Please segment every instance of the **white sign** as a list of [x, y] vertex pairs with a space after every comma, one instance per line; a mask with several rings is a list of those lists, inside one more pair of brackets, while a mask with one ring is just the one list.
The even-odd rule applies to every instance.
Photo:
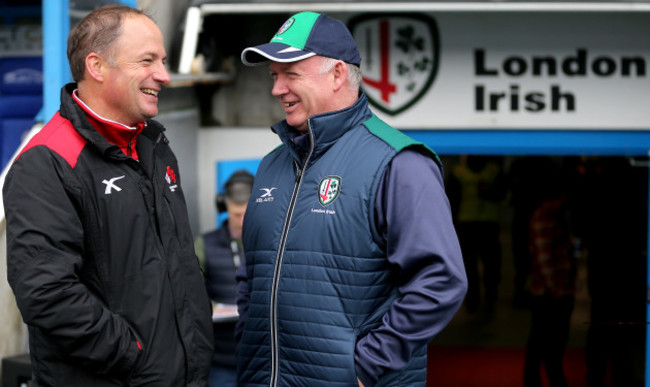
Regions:
[[357, 42], [362, 57], [363, 87], [376, 113], [391, 125], [403, 129], [650, 129], [650, 16], [645, 13], [514, 12], [486, 13], [444, 13], [350, 14], [334, 15], [346, 21]]

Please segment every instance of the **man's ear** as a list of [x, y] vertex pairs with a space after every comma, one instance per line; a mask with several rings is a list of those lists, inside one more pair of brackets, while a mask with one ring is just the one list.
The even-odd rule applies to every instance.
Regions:
[[104, 80], [104, 72], [106, 64], [102, 57], [97, 54], [93, 52], [87, 55], [85, 59], [85, 65], [87, 74], [96, 81], [101, 82]]
[[338, 60], [336, 64], [332, 70], [332, 72], [334, 79], [334, 90], [337, 91], [341, 89], [347, 82], [347, 70], [348, 72], [347, 66], [345, 62]]

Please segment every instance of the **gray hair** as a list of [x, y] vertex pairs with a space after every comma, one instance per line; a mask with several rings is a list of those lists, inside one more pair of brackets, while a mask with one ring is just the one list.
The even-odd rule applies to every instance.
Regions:
[[[349, 83], [352, 90], [358, 91], [361, 83], [362, 77], [361, 71], [358, 66], [347, 63], [344, 64], [347, 66], [347, 79]], [[321, 75], [322, 74], [326, 73], [333, 69], [336, 64], [339, 60], [327, 57], [321, 57], [322, 61], [320, 71]]]

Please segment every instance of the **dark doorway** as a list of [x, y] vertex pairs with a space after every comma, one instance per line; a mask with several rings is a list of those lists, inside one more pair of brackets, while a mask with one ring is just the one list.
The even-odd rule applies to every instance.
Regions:
[[[466, 261], [466, 269], [471, 265], [476, 276], [465, 303], [450, 324], [430, 345], [428, 375], [429, 385], [460, 386], [522, 386], [533, 313], [542, 310], [541, 321], [547, 326], [553, 323], [543, 318], [565, 313], [568, 309], [539, 309], [540, 293], [552, 293], [549, 287], [568, 287], [573, 287], [563, 358], [564, 372], [568, 386], [587, 386], [588, 374], [595, 386], [598, 380], [605, 386], [643, 386], [645, 377], [646, 293], [648, 214], [648, 177], [647, 158], [615, 156], [503, 156], [463, 155], [443, 157], [446, 184], [464, 254], [477, 256]], [[557, 242], [564, 234], [557, 228], [565, 227], [571, 242], [571, 269], [553, 269], [552, 251], [538, 251], [544, 264], [535, 266], [531, 257], [531, 220], [535, 211], [549, 198], [563, 198], [566, 220], [555, 226], [551, 240]], [[556, 276], [547, 281], [563, 282], [540, 288], [539, 276], [554, 270]], [[543, 362], [540, 377], [541, 386], [549, 385]], [[472, 183], [477, 183], [473, 196], [466, 193]], [[463, 206], [463, 201], [482, 201]], [[497, 250], [489, 238], [496, 238]]]

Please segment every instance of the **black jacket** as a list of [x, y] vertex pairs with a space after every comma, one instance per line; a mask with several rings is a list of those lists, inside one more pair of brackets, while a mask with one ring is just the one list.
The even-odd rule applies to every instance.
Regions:
[[35, 385], [70, 386], [138, 385], [175, 386], [205, 386], [212, 352], [211, 306], [207, 296], [194, 249], [177, 162], [159, 123], [151, 120], [136, 140], [139, 162], [127, 156], [96, 131], [71, 95], [76, 85], [71, 84], [62, 89], [61, 111], [30, 141], [9, 171], [3, 190], [7, 224], [7, 253], [8, 279], [29, 332], [32, 369]]

